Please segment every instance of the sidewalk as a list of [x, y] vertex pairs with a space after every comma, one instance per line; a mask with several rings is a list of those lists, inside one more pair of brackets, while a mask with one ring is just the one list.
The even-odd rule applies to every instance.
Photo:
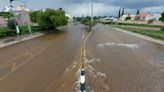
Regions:
[[19, 37], [13, 37], [2, 39], [0, 41], [0, 48], [1, 48], [15, 44], [20, 42], [29, 40], [43, 35], [46, 33], [43, 33], [39, 32], [41, 33], [37, 32], [39, 33], [35, 33], [31, 35], [27, 34], [29, 35], [23, 35], [18, 38]]
[[[12, 37], [1, 39], [0, 40], [0, 48], [1, 48], [15, 44], [20, 42], [29, 40], [37, 37], [42, 36], [47, 33], [39, 32], [37, 33], [33, 33], [32, 35], [28, 34], [29, 35], [23, 35], [18, 38], [19, 37]], [[61, 30], [65, 28], [71, 26], [69, 25], [65, 25], [67, 26], [63, 26], [56, 28], [60, 30]]]

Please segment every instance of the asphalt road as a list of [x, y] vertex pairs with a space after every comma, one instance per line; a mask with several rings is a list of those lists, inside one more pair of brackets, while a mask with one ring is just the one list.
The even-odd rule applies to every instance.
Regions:
[[75, 82], [77, 81], [76, 76], [77, 71], [79, 67], [74, 65], [78, 65], [79, 61], [80, 47], [81, 41], [82, 31], [84, 27], [81, 25], [77, 25], [75, 26], [70, 26], [58, 32], [53, 33], [55, 32], [47, 33], [46, 35], [27, 41], [7, 47], [0, 49], [0, 92], [70, 92], [75, 91]]
[[[85, 61], [86, 77], [86, 84], [87, 92], [164, 92], [164, 46], [155, 43], [124, 33], [105, 25], [98, 24], [95, 28], [95, 30], [92, 35], [88, 38], [86, 45], [86, 54], [87, 60]], [[80, 66], [80, 53], [82, 38], [82, 32], [85, 30], [83, 25], [79, 24], [77, 25], [73, 25], [66, 28], [59, 32], [53, 33], [55, 32], [48, 33], [45, 35], [37, 38], [0, 49], [0, 92], [77, 92], [78, 75]]]
[[110, 27], [107, 25], [102, 25], [100, 24], [96, 26], [95, 30], [96, 30], [89, 38], [87, 42], [87, 60], [85, 65], [87, 69], [87, 86], [88, 92], [164, 92], [164, 46], [136, 37], [119, 31]]

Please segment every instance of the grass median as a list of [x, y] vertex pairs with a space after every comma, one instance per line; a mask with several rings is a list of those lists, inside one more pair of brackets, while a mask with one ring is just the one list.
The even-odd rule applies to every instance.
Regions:
[[114, 27], [126, 30], [137, 33], [144, 35], [146, 35], [153, 38], [157, 39], [162, 40], [164, 41], [164, 31], [162, 30], [146, 29], [142, 28], [144, 29], [140, 28], [135, 28], [137, 27], [134, 28], [126, 26], [127, 27], [123, 26], [117, 25], [112, 25], [110, 26]]

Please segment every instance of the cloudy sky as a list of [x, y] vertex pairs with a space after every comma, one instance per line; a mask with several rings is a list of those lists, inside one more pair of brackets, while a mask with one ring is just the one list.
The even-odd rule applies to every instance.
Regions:
[[[94, 15], [108, 15], [106, 16], [114, 15], [116, 16], [120, 7], [122, 8], [124, 7], [126, 11], [127, 12], [131, 12], [135, 13], [137, 8], [138, 9], [139, 9], [146, 12], [157, 13], [159, 13], [164, 12], [164, 0], [94, 0]], [[91, 2], [91, 0], [24, 0], [25, 1], [28, 8], [32, 9], [36, 9], [53, 8], [59, 8], [61, 7], [66, 11], [71, 14], [75, 16], [89, 15], [90, 14], [91, 6], [90, 8]], [[3, 9], [4, 7], [9, 5], [9, 0], [0, 0], [0, 9]], [[15, 5], [20, 4], [23, 0], [15, 0], [16, 1], [12, 3]]]

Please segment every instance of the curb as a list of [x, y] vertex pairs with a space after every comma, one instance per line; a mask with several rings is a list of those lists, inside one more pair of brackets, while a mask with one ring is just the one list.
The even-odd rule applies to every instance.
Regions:
[[0, 44], [0, 48], [1, 48], [12, 45], [19, 43], [23, 41], [26, 41], [40, 36], [42, 36], [46, 33], [37, 33], [30, 35], [26, 36], [28, 35], [24, 36], [23, 36], [18, 39], [15, 38], [16, 40], [10, 42], [4, 43], [4, 42]]
[[[24, 35], [19, 38], [20, 39], [14, 38], [16, 40], [9, 42], [5, 43], [4, 41], [0, 42], [0, 48], [6, 47], [12, 45], [25, 41], [38, 37], [45, 35], [47, 33], [37, 32], [39, 33], [35, 33], [31, 35]], [[70, 25], [68, 25], [59, 27], [57, 28], [60, 30], [69, 26]], [[2, 38], [2, 40], [3, 40], [3, 39]]]
[[164, 45], [164, 41], [158, 40], [145, 35], [140, 34], [131, 32], [130, 31], [118, 28], [113, 28], [115, 29], [122, 32], [135, 36], [149, 41], [154, 42], [159, 44]]

